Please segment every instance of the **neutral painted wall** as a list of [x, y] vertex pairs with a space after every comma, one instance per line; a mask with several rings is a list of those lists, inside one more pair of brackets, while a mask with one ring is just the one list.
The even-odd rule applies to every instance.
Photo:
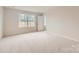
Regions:
[[4, 8], [4, 15], [5, 13], [4, 20], [4, 36], [8, 36], [18, 34], [26, 33], [30, 31], [30, 32], [35, 31], [35, 28], [28, 28], [28, 30], [25, 26], [25, 28], [20, 28], [19, 25], [18, 21], [19, 23], [19, 18], [18, 18], [20, 13], [24, 13], [23, 12], [18, 10], [6, 8]]
[[79, 7], [56, 7], [56, 8], [51, 10], [46, 13], [47, 19], [47, 31], [52, 34], [57, 34], [57, 35], [66, 37], [73, 38], [75, 40], [79, 40]]
[[[36, 30], [36, 28], [34, 27], [28, 28], [24, 27], [26, 28], [20, 28], [19, 26], [19, 22], [18, 24], [19, 20], [19, 17], [18, 19], [19, 15], [19, 14], [24, 13], [26, 14], [30, 12], [19, 10], [8, 8], [4, 8], [4, 37], [7, 36], [18, 34], [20, 34], [30, 32], [35, 32]], [[43, 30], [44, 26], [41, 25], [44, 25], [43, 20], [42, 22], [43, 18], [42, 16], [41, 19], [38, 19], [42, 21], [39, 22], [38, 20], [39, 24], [36, 25], [40, 25], [38, 27], [39, 31], [42, 30]], [[33, 13], [33, 12], [31, 13], [37, 16], [41, 15], [38, 13]]]
[[3, 33], [2, 28], [3, 30], [3, 7], [0, 7], [0, 40], [2, 37]]

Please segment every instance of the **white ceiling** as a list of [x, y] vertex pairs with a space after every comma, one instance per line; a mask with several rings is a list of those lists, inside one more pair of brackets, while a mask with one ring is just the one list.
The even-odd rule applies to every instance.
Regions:
[[8, 6], [8, 8], [12, 8], [17, 9], [29, 11], [36, 12], [46, 13], [46, 12], [51, 10], [51, 9], [56, 7], [48, 6]]

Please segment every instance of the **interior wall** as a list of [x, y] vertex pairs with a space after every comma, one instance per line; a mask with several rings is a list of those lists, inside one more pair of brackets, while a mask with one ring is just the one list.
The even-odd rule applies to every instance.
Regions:
[[37, 27], [38, 25], [38, 31], [44, 31], [44, 16], [42, 15], [43, 16], [38, 16], [38, 20], [37, 23], [38, 21]]
[[0, 7], [0, 40], [2, 37], [3, 33], [2, 29], [3, 31], [3, 7]]
[[[22, 11], [24, 10], [17, 10], [19, 9], [15, 10], [17, 9], [8, 8], [4, 8], [4, 37], [7, 36], [9, 36], [19, 34], [31, 32], [36, 32], [36, 27], [26, 28], [28, 27], [20, 28], [19, 25], [18, 21], [19, 23], [19, 17], [18, 19], [19, 15], [19, 14], [24, 13], [24, 14], [28, 13], [28, 14], [32, 12]], [[44, 28], [44, 19], [42, 14], [40, 13], [35, 13], [33, 12], [31, 13], [37, 16], [40, 16], [40, 19], [39, 17], [37, 22], [39, 23], [35, 26], [37, 26], [37, 30], [40, 31], [42, 31]], [[41, 15], [42, 15], [42, 16], [41, 17]]]
[[19, 23], [19, 18], [18, 18], [20, 13], [24, 13], [20, 11], [15, 9], [5, 8], [4, 9], [4, 15], [5, 13], [4, 18], [4, 37], [7, 36], [14, 35], [18, 34], [27, 33], [30, 31], [31, 32], [35, 31], [35, 27], [30, 29], [31, 28], [25, 28], [27, 27], [21, 28], [20, 29], [19, 24], [18, 21]]
[[46, 13], [47, 19], [47, 31], [52, 34], [56, 34], [60, 36], [65, 36], [66, 37], [73, 38], [75, 40], [79, 40], [79, 7], [56, 7], [56, 8], [51, 10]]

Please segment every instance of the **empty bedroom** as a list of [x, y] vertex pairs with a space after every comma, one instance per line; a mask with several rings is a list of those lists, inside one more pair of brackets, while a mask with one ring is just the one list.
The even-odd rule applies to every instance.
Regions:
[[70, 53], [74, 52], [75, 53], [79, 53], [79, 7], [77, 6], [0, 6], [0, 53], [6, 52], [9, 53], [19, 53], [17, 52], [22, 53]]

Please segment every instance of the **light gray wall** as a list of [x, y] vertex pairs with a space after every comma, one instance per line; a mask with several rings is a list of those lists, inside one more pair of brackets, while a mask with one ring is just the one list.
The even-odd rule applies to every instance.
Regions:
[[28, 28], [28, 31], [27, 28], [19, 28], [19, 26], [18, 19], [19, 21], [18, 16], [21, 12], [22, 13], [24, 12], [14, 9], [4, 8], [4, 15], [5, 13], [4, 22], [4, 36], [8, 36], [17, 34], [26, 33], [30, 31], [31, 32], [35, 31], [35, 28]]
[[0, 7], [0, 39], [1, 39], [3, 35], [3, 30], [2, 32], [3, 28], [3, 7]]
[[79, 7], [55, 7], [57, 8], [53, 9], [46, 13], [47, 17], [47, 31], [52, 34], [57, 34], [58, 35], [67, 37], [72, 38], [75, 40], [79, 40]]

